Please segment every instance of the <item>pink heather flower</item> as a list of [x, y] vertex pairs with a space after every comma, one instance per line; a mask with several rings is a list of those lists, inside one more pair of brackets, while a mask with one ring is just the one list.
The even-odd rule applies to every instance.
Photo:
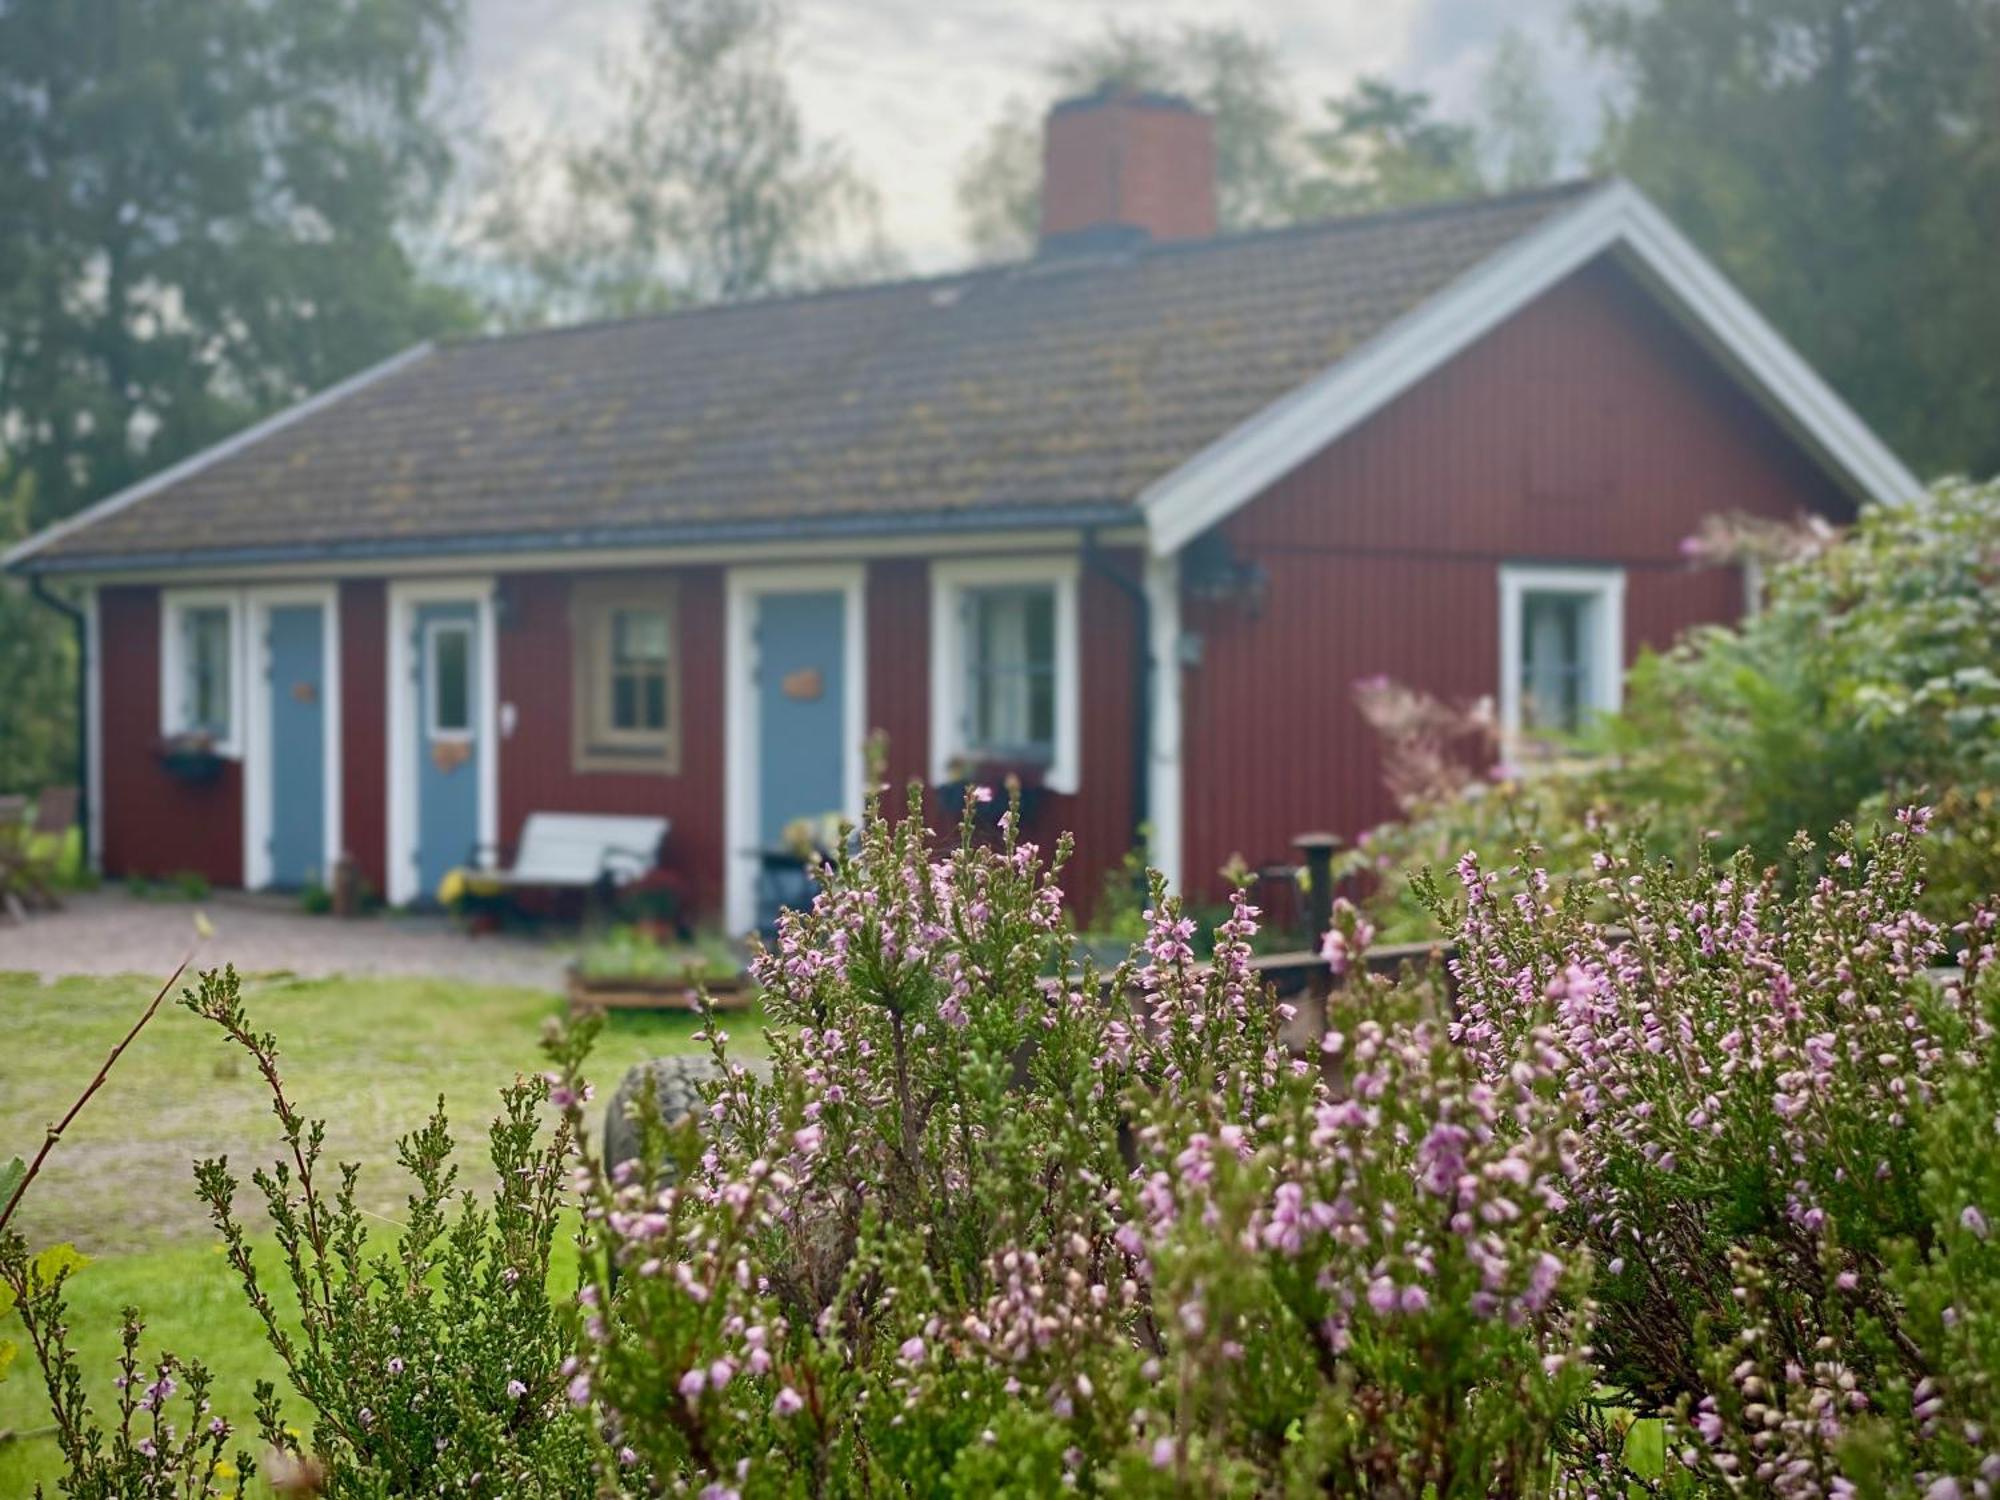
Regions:
[[635, 1450], [629, 1446], [619, 1448], [618, 1461], [622, 1467], [635, 1467], [639, 1461], [639, 1456]]
[[1367, 1291], [1368, 1304], [1377, 1315], [1386, 1316], [1393, 1312], [1397, 1304], [1397, 1289], [1392, 1279], [1384, 1275], [1371, 1282]]
[[698, 1366], [685, 1372], [678, 1383], [678, 1389], [683, 1396], [689, 1399], [693, 1399], [699, 1396], [707, 1383], [707, 1372]]
[[517, 1378], [509, 1380], [506, 1386], [506, 1394], [513, 1399], [518, 1399], [525, 1395], [527, 1391], [525, 1383]]
[[1986, 1219], [1976, 1206], [1968, 1204], [1961, 1213], [1960, 1218], [1961, 1225], [1978, 1239], [1984, 1241], [1988, 1236], [1988, 1225]]
[[573, 1407], [581, 1408], [587, 1405], [590, 1399], [591, 1385], [589, 1377], [586, 1373], [578, 1373], [571, 1381], [566, 1392]]
[[773, 1403], [772, 1412], [777, 1417], [788, 1417], [796, 1414], [804, 1408], [803, 1398], [790, 1386], [785, 1386], [778, 1393]]
[[1175, 1460], [1176, 1446], [1173, 1439], [1167, 1436], [1162, 1436], [1154, 1440], [1151, 1451], [1151, 1462], [1155, 1468], [1166, 1469], [1172, 1466]]
[[392, 1376], [400, 1375], [405, 1370], [405, 1363], [400, 1356], [392, 1356], [387, 1363], [387, 1372]]
[[795, 1132], [793, 1136], [793, 1144], [801, 1154], [811, 1155], [819, 1150], [822, 1140], [822, 1128], [816, 1124], [811, 1124]]
[[715, 1360], [709, 1368], [708, 1373], [711, 1386], [718, 1391], [725, 1387], [733, 1377], [735, 1370], [733, 1365], [727, 1358]]
[[145, 1437], [136, 1446], [138, 1451], [146, 1457], [151, 1458], [156, 1456], [156, 1446], [152, 1437]]
[[924, 1361], [926, 1354], [925, 1340], [920, 1336], [912, 1336], [899, 1347], [899, 1355], [904, 1362], [913, 1366], [919, 1365]]

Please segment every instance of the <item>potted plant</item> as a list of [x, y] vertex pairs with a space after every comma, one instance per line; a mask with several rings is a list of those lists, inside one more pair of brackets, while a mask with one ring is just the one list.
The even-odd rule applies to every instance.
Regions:
[[157, 761], [168, 774], [188, 784], [202, 784], [214, 781], [220, 774], [226, 758], [221, 754], [213, 735], [205, 731], [188, 731], [163, 738], [157, 743], [155, 751]]
[[[1046, 767], [1034, 761], [955, 760], [949, 766], [950, 778], [934, 789], [942, 813], [953, 821], [963, 816], [968, 797], [975, 798], [975, 821], [987, 827], [995, 826], [1008, 807], [1012, 796], [1018, 792], [1022, 822], [1033, 822], [1045, 793], [1043, 782]], [[982, 791], [989, 795], [979, 798]]]

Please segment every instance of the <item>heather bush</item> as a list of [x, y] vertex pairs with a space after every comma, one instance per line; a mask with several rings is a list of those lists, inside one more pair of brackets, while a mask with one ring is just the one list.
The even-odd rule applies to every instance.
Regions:
[[[1078, 964], [1054, 869], [1005, 822], [999, 848], [981, 847], [968, 818], [958, 845], [936, 858], [915, 815], [897, 826], [871, 818], [808, 912], [788, 914], [758, 968], [772, 1022], [770, 1081], [731, 1065], [721, 1032], [709, 1038], [725, 1068], [700, 1140], [642, 1120], [642, 1158], [614, 1174], [584, 1149], [586, 1320], [570, 1396], [605, 1422], [604, 1483], [725, 1494], [1044, 1493], [1065, 1484], [1149, 1493], [1540, 1491], [1551, 1483], [1550, 1444], [1590, 1380], [1578, 1307], [1586, 1263], [1560, 1253], [1554, 1237], [1574, 1148], [1537, 1043], [1504, 1088], [1486, 1084], [1448, 1041], [1432, 995], [1358, 988], [1318, 1059], [1292, 1059], [1249, 959], [1256, 914], [1241, 898], [1215, 937], [1213, 964], [1196, 963], [1193, 923], [1156, 891], [1144, 944], [1111, 976]], [[558, 1042], [557, 1101], [581, 1119], [580, 1037]]]
[[[1677, 1464], [1718, 1485], [1794, 1497], [1864, 1493], [1985, 1494], [2000, 1477], [1994, 1254], [1985, 1217], [2000, 1204], [2000, 1089], [1994, 1071], [1993, 913], [1977, 912], [1955, 937], [1962, 974], [1938, 973], [1954, 937], [1921, 914], [1920, 809], [1864, 850], [1844, 828], [1823, 851], [1798, 841], [1793, 862], [1826, 872], [1790, 893], [1744, 853], [1720, 871], [1700, 865], [1684, 873], [1602, 843], [1591, 880], [1556, 896], [1542, 873], [1520, 874], [1507, 894], [1466, 856], [1454, 1038], [1491, 1083], [1506, 1081], [1530, 1037], [1546, 1048], [1576, 1130], [1576, 1172], [1559, 1230], [1565, 1245], [1592, 1258], [1596, 1374], [1614, 1406], [1666, 1419]], [[1616, 912], [1615, 930], [1586, 917], [1592, 906]]]
[[268, 1466], [289, 1475], [294, 1489], [340, 1496], [475, 1494], [571, 1496], [588, 1490], [589, 1433], [564, 1398], [557, 1368], [567, 1356], [569, 1333], [550, 1276], [572, 1141], [565, 1123], [545, 1134], [540, 1117], [549, 1090], [542, 1079], [520, 1079], [500, 1091], [501, 1108], [490, 1129], [491, 1199], [460, 1189], [444, 1107], [398, 1145], [398, 1160], [415, 1185], [390, 1249], [370, 1251], [368, 1226], [356, 1201], [359, 1168], [341, 1164], [331, 1184], [323, 1167], [324, 1121], [306, 1119], [285, 1091], [275, 1037], [251, 1029], [234, 969], [205, 973], [181, 1003], [211, 1023], [248, 1056], [271, 1096], [282, 1146], [280, 1158], [251, 1174], [277, 1242], [279, 1277], [295, 1309], [280, 1302], [235, 1210], [238, 1183], [223, 1158], [200, 1162], [195, 1178], [228, 1258], [294, 1391], [312, 1412], [312, 1431], [303, 1437], [267, 1417]]

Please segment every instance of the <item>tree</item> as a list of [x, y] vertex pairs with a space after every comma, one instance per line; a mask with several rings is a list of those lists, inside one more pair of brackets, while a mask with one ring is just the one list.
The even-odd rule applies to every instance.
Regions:
[[[0, 706], [0, 793], [34, 793], [46, 786], [75, 779], [75, 639], [69, 625], [53, 610], [32, 598], [26, 585], [17, 579], [0, 578]], [[11, 476], [0, 467], [0, 551], [26, 533], [32, 483], [28, 475]]]
[[1383, 79], [1364, 77], [1347, 94], [1326, 101], [1331, 124], [1306, 136], [1317, 170], [1300, 187], [1298, 198], [1301, 217], [1392, 208], [1472, 195], [1482, 190], [1477, 133], [1471, 126], [1438, 118], [1428, 93], [1400, 88]]
[[1481, 149], [1485, 179], [1503, 190], [1527, 188], [1550, 182], [1559, 174], [1562, 157], [1561, 132], [1555, 106], [1544, 75], [1542, 57], [1532, 41], [1517, 28], [1510, 28], [1499, 36], [1481, 79]]
[[1037, 240], [1043, 118], [1049, 103], [1109, 85], [1182, 94], [1211, 115], [1215, 123], [1219, 218], [1226, 230], [1286, 221], [1291, 215], [1298, 160], [1288, 81], [1276, 50], [1236, 25], [1189, 25], [1143, 29], [1113, 27], [1049, 64], [1044, 99], [1015, 99], [967, 160], [956, 190], [969, 236], [981, 256], [1000, 258], [1030, 251]]
[[622, 103], [598, 135], [568, 149], [544, 143], [507, 156], [502, 188], [491, 205], [483, 232], [500, 277], [495, 310], [505, 322], [530, 323], [651, 311], [678, 304], [726, 301], [850, 278], [887, 260], [875, 232], [876, 198], [833, 146], [809, 137], [781, 65], [786, 15], [779, 0], [649, 0], [639, 54], [628, 63], [607, 62], [607, 87]]
[[1578, 12], [1588, 43], [1615, 68], [1623, 102], [1612, 117], [1605, 162], [1633, 179], [1703, 246], [1905, 457], [1923, 471], [2000, 471], [2000, 277], [1993, 270], [2000, 237], [2000, 0], [1586, 0]]
[[6, 0], [0, 8], [0, 448], [12, 468], [32, 478], [32, 523], [53, 520], [240, 425], [246, 418], [342, 377], [459, 319], [465, 307], [421, 278], [399, 237], [406, 222], [434, 198], [451, 156], [428, 110], [432, 81], [460, 39], [463, 0]]

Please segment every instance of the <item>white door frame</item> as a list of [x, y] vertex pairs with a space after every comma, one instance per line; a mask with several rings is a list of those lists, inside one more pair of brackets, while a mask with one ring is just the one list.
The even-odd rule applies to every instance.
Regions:
[[469, 602], [476, 606], [479, 692], [477, 778], [477, 832], [481, 865], [491, 866], [497, 851], [499, 767], [498, 651], [493, 577], [390, 580], [387, 603], [387, 791], [386, 900], [392, 905], [405, 905], [422, 895], [416, 860], [418, 793], [416, 750], [422, 707], [416, 700], [416, 665], [409, 645], [417, 608], [423, 604]]
[[746, 932], [755, 924], [755, 894], [758, 865], [760, 720], [755, 635], [758, 603], [766, 594], [838, 591], [843, 594], [843, 734], [847, 758], [844, 815], [858, 822], [866, 796], [866, 568], [864, 562], [781, 567], [738, 567], [728, 570], [726, 582], [725, 715], [725, 922], [732, 934]]
[[331, 889], [334, 867], [344, 853], [341, 698], [340, 617], [336, 584], [259, 587], [245, 591], [246, 720], [242, 727], [243, 759], [243, 882], [246, 889], [265, 889], [273, 879], [270, 841], [272, 834], [271, 800], [275, 783], [269, 722], [271, 706], [267, 633], [272, 608], [284, 605], [316, 605], [321, 609], [322, 650], [321, 654], [324, 802], [322, 883]]

